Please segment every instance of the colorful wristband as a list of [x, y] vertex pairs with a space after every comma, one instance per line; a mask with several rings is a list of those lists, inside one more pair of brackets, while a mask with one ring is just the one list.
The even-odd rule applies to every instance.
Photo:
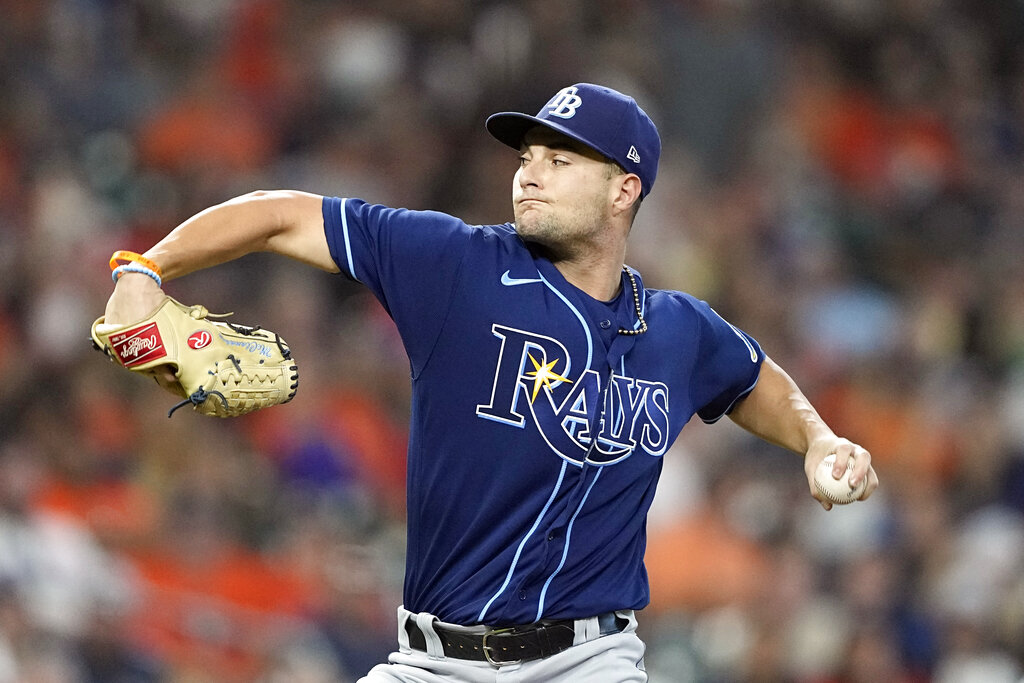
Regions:
[[116, 283], [121, 276], [126, 272], [133, 272], [143, 274], [152, 278], [156, 283], [158, 287], [162, 287], [162, 279], [155, 271], [143, 265], [136, 263], [129, 263], [116, 266], [112, 272], [112, 280]]
[[120, 250], [113, 253], [110, 260], [109, 264], [112, 271], [119, 267], [119, 261], [134, 262], [140, 264], [154, 273], [158, 278], [162, 278], [162, 272], [159, 266], [153, 261], [135, 252]]

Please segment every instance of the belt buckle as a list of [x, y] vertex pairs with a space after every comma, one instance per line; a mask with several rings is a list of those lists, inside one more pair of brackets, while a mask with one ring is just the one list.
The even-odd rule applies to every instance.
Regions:
[[491, 665], [497, 668], [507, 665], [518, 664], [524, 660], [520, 659], [510, 661], [499, 661], [492, 658], [491, 654], [492, 646], [488, 645], [488, 638], [494, 635], [497, 635], [515, 632], [515, 627], [487, 630], [483, 635], [481, 645], [485, 659]]

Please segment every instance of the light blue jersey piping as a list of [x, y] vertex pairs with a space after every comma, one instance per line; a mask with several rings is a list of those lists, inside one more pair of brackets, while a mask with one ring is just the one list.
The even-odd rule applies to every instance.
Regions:
[[344, 239], [346, 255], [350, 275], [354, 280], [359, 281], [359, 279], [356, 275], [354, 269], [354, 262], [347, 218], [346, 206], [348, 199], [344, 197], [341, 204], [341, 212], [342, 230]]
[[565, 563], [568, 554], [573, 526], [577, 518], [581, 512], [593, 488], [601, 474], [604, 468], [600, 467], [594, 477], [576, 510], [573, 515], [567, 527], [566, 537], [561, 559], [558, 566], [546, 581], [540, 595], [536, 620], [538, 621], [543, 617], [544, 604], [548, 588]]
[[505, 580], [499, 589], [488, 601], [482, 609], [478, 617], [478, 621], [483, 622], [487, 612], [492, 604], [506, 589], [510, 583], [522, 552], [525, 545], [539, 526], [554, 500], [561, 486], [568, 463], [563, 461], [557, 481], [544, 507], [536, 519], [533, 525], [521, 541], [508, 571]]
[[[502, 585], [483, 607], [478, 617], [478, 621], [482, 622], [491, 606], [498, 597], [502, 595], [511, 582], [523, 549], [546, 515], [562, 483], [568, 463], [563, 459], [558, 479], [551, 495], [532, 526], [520, 543]], [[578, 309], [555, 287], [538, 271], [540, 279], [567, 307], [579, 321], [584, 332], [587, 343], [587, 355], [585, 367], [589, 369], [593, 359], [593, 338], [585, 319]], [[567, 538], [562, 560], [555, 574], [561, 569], [568, 551], [568, 536]], [[545, 589], [554, 577], [553, 573], [545, 585]], [[543, 593], [538, 614], [543, 608]], [[565, 372], [569, 373], [568, 361], [567, 357], [567, 366]], [[579, 513], [579, 508], [574, 515], [573, 520]], [[600, 404], [597, 409], [604, 409]]]

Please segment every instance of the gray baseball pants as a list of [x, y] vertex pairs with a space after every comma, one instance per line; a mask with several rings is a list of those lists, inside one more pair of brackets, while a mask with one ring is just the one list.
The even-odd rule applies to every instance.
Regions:
[[[409, 612], [400, 606], [398, 613], [398, 630], [399, 650], [389, 655], [389, 663], [376, 666], [357, 683], [580, 683], [644, 683], [648, 680], [643, 661], [645, 645], [636, 634], [636, 617], [631, 610], [615, 613], [620, 617], [628, 619], [630, 624], [621, 632], [602, 636], [596, 618], [575, 620], [574, 646], [543, 659], [498, 666], [485, 662], [446, 657], [441, 648], [440, 639], [433, 630], [434, 624], [439, 623], [433, 615]], [[406, 624], [411, 621], [412, 628], [418, 628], [425, 634], [427, 652], [410, 648]], [[482, 633], [484, 627], [462, 627], [441, 623], [446, 628]]]

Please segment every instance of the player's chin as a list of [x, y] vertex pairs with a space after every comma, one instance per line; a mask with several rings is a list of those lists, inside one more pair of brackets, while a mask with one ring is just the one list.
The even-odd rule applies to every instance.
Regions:
[[546, 235], [551, 234], [550, 223], [537, 211], [529, 209], [517, 210], [515, 213], [515, 223], [516, 231], [524, 240], [538, 242], [543, 242]]
[[517, 234], [526, 241], [532, 241], [537, 235], [537, 231], [535, 228], [535, 223], [529, 220], [529, 218], [517, 213], [515, 217], [515, 229]]
[[553, 240], [545, 233], [541, 231], [526, 229], [520, 229], [518, 222], [516, 225], [517, 233], [522, 240], [530, 246], [537, 247], [543, 250], [552, 250], [556, 246]]
[[514, 218], [517, 231], [521, 231], [529, 225], [530, 223], [535, 221], [537, 215], [535, 211], [520, 205], [516, 207], [514, 214]]

